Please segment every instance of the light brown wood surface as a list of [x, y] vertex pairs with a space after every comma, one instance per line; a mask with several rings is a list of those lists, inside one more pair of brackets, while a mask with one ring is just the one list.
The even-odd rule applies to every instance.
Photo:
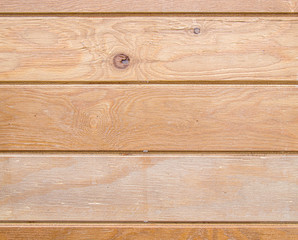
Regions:
[[291, 224], [206, 224], [0, 224], [0, 240], [7, 240], [31, 239], [38, 240], [91, 240], [89, 239], [98, 240], [155, 240], [160, 239], [183, 240], [187, 239], [200, 240], [226, 240], [230, 239], [245, 240], [296, 240], [298, 237], [297, 225]]
[[298, 87], [294, 85], [185, 85], [140, 85], [131, 84], [127, 85], [0, 85], [0, 150], [80, 150], [103, 151], [141, 151], [145, 150], [154, 151], [297, 151], [298, 143]]
[[[259, 16], [251, 17], [119, 17], [2, 17], [0, 23], [0, 82], [12, 82], [16, 81], [39, 82], [125, 82], [130, 81], [155, 82], [224, 81], [244, 82], [249, 81], [298, 82], [298, 16], [288, 17], [263, 17]], [[118, 54], [126, 54], [130, 59], [129, 67], [123, 69], [116, 68], [113, 63], [113, 58]]]
[[11, 12], [15, 13], [24, 12], [74, 12], [128, 12], [132, 13], [139, 12], [284, 12], [289, 13], [298, 11], [298, 0], [248, 0], [161, 0], [108, 0], [59, 0], [25, 0], [1, 0], [0, 5], [0, 12], [4, 13]]
[[94, 154], [23, 154], [1, 153], [0, 158], [0, 178], [1, 182], [0, 201], [0, 220], [43, 221], [218, 221], [278, 221], [297, 221], [298, 217], [298, 155], [230, 154], [144, 154], [140, 155]]

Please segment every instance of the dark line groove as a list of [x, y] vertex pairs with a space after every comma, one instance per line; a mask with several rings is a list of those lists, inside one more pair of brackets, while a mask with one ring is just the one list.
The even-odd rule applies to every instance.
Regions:
[[0, 220], [0, 226], [1, 228], [1, 224], [12, 224], [33, 223], [46, 223], [53, 224], [51, 223], [62, 224], [140, 224], [144, 225], [157, 224], [204, 224], [240, 224], [238, 225], [245, 224], [270, 224], [274, 225], [277, 224], [298, 224], [298, 221], [163, 221], [110, 221], [83, 221], [79, 220], [75, 221], [60, 221], [56, 220], [50, 221], [40, 221], [20, 220], [4, 221]]
[[141, 154], [145, 155], [156, 154], [228, 154], [235, 155], [239, 154], [248, 155], [269, 155], [267, 154], [278, 155], [284, 154], [290, 155], [294, 155], [298, 154], [298, 151], [171, 151], [167, 150], [161, 151], [150, 150], [146, 150], [146, 152], [139, 150], [141, 151], [128, 151], [130, 150], [124, 151], [104, 150], [100, 151], [84, 150], [32, 150], [16, 150], [12, 151], [8, 150], [0, 150], [0, 154], [75, 154], [109, 154], [128, 155]]
[[245, 80], [219, 80], [211, 81], [213, 80], [205, 81], [196, 80], [184, 81], [179, 80], [177, 81], [169, 81], [165, 80], [165, 81], [161, 80], [157, 81], [152, 81], [0, 81], [0, 86], [3, 85], [52, 85], [56, 84], [61, 85], [118, 85], [158, 85], [169, 85], [167, 84], [188, 85], [190, 84], [195, 85], [224, 85], [228, 84], [239, 85], [298, 85], [298, 80], [284, 80], [286, 81], [278, 80], [272, 80], [268, 81], [260, 80], [251, 80], [253, 81]]
[[298, 12], [269, 12], [271, 13], [265, 12], [21, 12], [15, 13], [17, 12], [3, 12], [2, 13], [0, 9], [0, 17], [145, 17], [149, 16], [154, 17], [154, 16], [159, 17], [290, 17], [298, 17]]

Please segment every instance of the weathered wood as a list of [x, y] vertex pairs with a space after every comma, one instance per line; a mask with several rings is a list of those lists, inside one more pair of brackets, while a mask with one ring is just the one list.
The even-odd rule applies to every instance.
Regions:
[[298, 237], [298, 229], [297, 225], [285, 224], [0, 224], [0, 240], [18, 240], [23, 239], [46, 240], [58, 239], [69, 240], [84, 240], [88, 239], [99, 240], [108, 240], [112, 239], [119, 240], [149, 240], [164, 239], [179, 240], [183, 239], [206, 240], [225, 240], [230, 239], [245, 240], [249, 239], [272, 240], [296, 240]]
[[161, 0], [110, 0], [70, 0], [42, 0], [44, 1], [36, 0], [1, 0], [0, 5], [0, 12], [5, 13], [10, 12], [11, 13], [27, 12], [99, 12], [103, 13], [108, 12], [128, 12], [132, 13], [139, 12], [287, 12], [298, 12], [298, 0], [248, 0]]
[[281, 85], [132, 85], [0, 85], [0, 150], [58, 150], [125, 151], [141, 151], [145, 150], [154, 151], [297, 151], [298, 145], [298, 87]]
[[60, 154], [1, 154], [0, 159], [0, 220], [45, 221], [66, 221], [70, 220], [83, 221], [254, 221], [296, 221], [298, 217], [298, 186], [297, 182], [298, 166], [298, 155], [229, 155], [225, 154], [213, 155], [201, 154], [193, 155], [165, 154], [161, 155], [151, 154], [136, 155]]
[[[273, 17], [92, 17], [2, 17], [0, 23], [0, 82], [23, 81], [48, 82], [46, 81], [93, 82], [153, 81], [159, 82], [220, 81], [259, 81], [267, 83], [268, 81], [291, 82], [298, 83], [298, 17]], [[130, 61], [126, 67], [115, 65], [113, 59], [117, 54], [124, 54], [128, 56]]]

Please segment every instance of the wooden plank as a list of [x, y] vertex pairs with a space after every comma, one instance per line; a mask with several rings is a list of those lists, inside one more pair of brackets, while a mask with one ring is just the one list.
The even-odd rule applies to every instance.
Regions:
[[[291, 82], [298, 83], [298, 16], [288, 17], [277, 17], [93, 17], [2, 17], [0, 24], [0, 81], [9, 82], [13, 81], [42, 82], [46, 81], [93, 82], [154, 81], [160, 82], [217, 81], [259, 81], [267, 83], [268, 81]], [[129, 57], [129, 61], [121, 62], [121, 56], [114, 64], [114, 58], [119, 54], [123, 54]]]
[[108, 240], [112, 239], [119, 240], [149, 240], [164, 239], [179, 240], [183, 239], [206, 240], [225, 240], [230, 239], [245, 240], [249, 239], [270, 240], [296, 240], [298, 237], [297, 225], [291, 224], [0, 224], [0, 240], [17, 240], [24, 239], [47, 240], [57, 239], [72, 240], [84, 240], [89, 239], [100, 240]]
[[0, 150], [80, 150], [103, 151], [141, 151], [145, 150], [154, 151], [298, 151], [298, 87], [294, 85], [176, 85], [131, 85], [0, 85]]
[[273, 0], [269, 1], [265, 0], [252, 0], [248, 1], [244, 0], [169, 0], [128, 0], [124, 1], [120, 0], [84, 0], [84, 3], [80, 0], [59, 0], [45, 0], [41, 1], [37, 0], [1, 0], [0, 5], [0, 12], [5, 13], [34, 12], [44, 12], [48, 13], [57, 12], [99, 12], [103, 13], [118, 12], [128, 12], [132, 13], [139, 12], [217, 12], [286, 12], [284, 13], [298, 12], [298, 0]]
[[215, 154], [211, 155], [205, 154], [162, 154], [125, 155], [107, 154], [2, 154], [0, 158], [0, 177], [1, 181], [0, 202], [0, 220], [41, 221], [213, 221], [296, 221], [298, 216], [298, 184], [297, 180], [298, 168], [298, 155], [271, 155]]

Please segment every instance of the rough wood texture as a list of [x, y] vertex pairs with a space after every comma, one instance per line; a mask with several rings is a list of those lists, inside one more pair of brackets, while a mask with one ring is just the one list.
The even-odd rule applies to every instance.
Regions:
[[297, 151], [298, 145], [298, 86], [271, 85], [132, 85], [0, 85], [0, 150], [53, 150], [132, 151], [234, 151]]
[[209, 155], [205, 154], [197, 155], [158, 155], [148, 154], [127, 156], [123, 155], [73, 154], [1, 154], [0, 161], [0, 178], [1, 182], [0, 201], [0, 220], [46, 220], [61, 221], [65, 220], [90, 221], [296, 221], [298, 217], [298, 185], [297, 181], [298, 167], [298, 155]]
[[93, 12], [129, 12], [133, 13], [138, 12], [298, 12], [298, 0], [248, 0], [161, 0], [108, 0], [57, 0], [1, 0], [0, 5], [0, 12], [4, 13], [11, 12]]
[[0, 240], [18, 240], [23, 239], [46, 240], [91, 240], [89, 239], [98, 240], [153, 240], [160, 239], [183, 240], [187, 239], [200, 240], [226, 240], [230, 239], [245, 240], [297, 240], [298, 236], [297, 225], [283, 224], [213, 224], [126, 224], [0, 224]]
[[[105, 17], [92, 18], [80, 17], [2, 17], [0, 24], [0, 81], [41, 81], [100, 82], [139, 81], [264, 81], [285, 81], [298, 82], [298, 17], [279, 17], [274, 17]], [[128, 67], [115, 66], [113, 60], [117, 54], [126, 54], [130, 61]]]

